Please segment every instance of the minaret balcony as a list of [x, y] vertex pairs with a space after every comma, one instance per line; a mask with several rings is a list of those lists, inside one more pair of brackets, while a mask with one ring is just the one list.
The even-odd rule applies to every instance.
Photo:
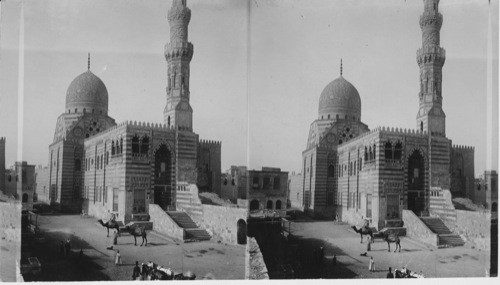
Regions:
[[446, 51], [442, 48], [438, 46], [427, 46], [417, 50], [417, 62], [419, 65], [429, 63], [437, 63], [443, 65], [445, 61], [446, 55]]
[[167, 43], [165, 46], [164, 55], [165, 53], [165, 58], [168, 60], [173, 58], [182, 57], [186, 58], [191, 59], [193, 55], [193, 44], [189, 42], [180, 41], [178, 42]]

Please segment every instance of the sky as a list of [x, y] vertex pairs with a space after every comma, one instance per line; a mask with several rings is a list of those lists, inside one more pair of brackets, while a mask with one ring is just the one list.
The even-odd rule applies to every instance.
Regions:
[[[305, 149], [310, 125], [317, 117], [319, 96], [326, 85], [339, 76], [341, 57], [343, 61], [343, 76], [357, 88], [362, 102], [361, 120], [371, 129], [381, 126], [415, 129], [418, 106], [419, 70], [416, 60], [416, 50], [422, 45], [419, 18], [423, 10], [423, 1], [328, 0], [187, 0], [192, 15], [189, 27], [189, 40], [194, 46], [194, 56], [191, 63], [190, 102], [193, 109], [193, 129], [201, 138], [222, 141], [222, 170], [234, 165], [246, 165], [251, 169], [259, 169], [263, 166], [278, 167], [285, 171], [297, 172], [301, 170], [301, 153]], [[37, 165], [47, 165], [48, 145], [52, 142], [57, 118], [64, 110], [65, 95], [70, 82], [87, 69], [87, 53], [91, 52], [91, 69], [106, 85], [109, 96], [109, 115], [119, 122], [127, 120], [162, 123], [166, 96], [166, 80], [167, 66], [163, 53], [164, 46], [169, 40], [169, 28], [166, 15], [171, 4], [170, 0], [116, 1], [106, 0], [68, 1], [46, 0], [24, 2], [24, 37], [20, 37], [21, 0], [2, 1], [0, 28], [0, 136], [7, 137], [7, 166], [21, 159]], [[439, 6], [445, 20], [441, 31], [441, 46], [446, 49], [446, 61], [443, 68], [443, 109], [446, 114], [446, 135], [454, 144], [475, 146], [475, 172], [478, 176], [486, 169], [498, 169], [498, 1], [491, 2], [493, 44], [493, 87], [489, 86], [487, 67], [489, 5], [487, 0], [442, 0]], [[24, 58], [20, 57], [20, 38], [24, 40]], [[493, 88], [493, 96], [488, 99], [488, 88]], [[492, 163], [487, 163], [487, 157], [493, 157]]]

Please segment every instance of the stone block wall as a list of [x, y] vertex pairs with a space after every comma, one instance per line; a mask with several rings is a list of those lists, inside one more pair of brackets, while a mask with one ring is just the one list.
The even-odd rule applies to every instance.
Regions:
[[152, 222], [153, 226], [153, 230], [165, 235], [175, 238], [182, 241], [184, 237], [184, 230], [175, 223], [166, 212], [163, 211], [158, 205], [154, 204], [150, 204], [149, 207], [150, 222]]
[[490, 250], [490, 235], [491, 217], [491, 213], [487, 212], [477, 212], [460, 210], [456, 210], [456, 223], [454, 228], [451, 229], [458, 234], [465, 240], [467, 245], [483, 250]]
[[49, 167], [45, 166], [47, 167], [39, 167], [35, 169], [35, 193], [37, 194], [37, 198], [39, 202], [43, 202], [49, 204], [50, 204], [50, 192], [49, 177], [50, 173], [49, 171]]
[[226, 243], [237, 244], [237, 222], [241, 219], [246, 222], [247, 214], [247, 210], [245, 209], [233, 207], [228, 207], [209, 205], [202, 205], [203, 211], [203, 215], [199, 221], [202, 227], [206, 229], [212, 236], [217, 238]]
[[9, 202], [0, 202], [0, 238], [9, 241], [17, 242], [16, 241], [20, 242], [21, 238], [21, 203], [17, 201], [11, 201]]
[[293, 174], [289, 175], [289, 180], [288, 184], [289, 188], [289, 197], [291, 204], [292, 207], [297, 208], [303, 210], [303, 203], [302, 178], [302, 174], [300, 173], [296, 174], [292, 173]]
[[247, 237], [246, 258], [246, 264], [245, 279], [250, 280], [269, 279], [268, 271], [262, 254], [259, 245], [254, 237]]
[[413, 238], [430, 245], [434, 246], [438, 246], [438, 236], [431, 231], [412, 211], [408, 210], [402, 210], [402, 217], [404, 224], [407, 231], [406, 234], [407, 236]]
[[6, 141], [5, 137], [0, 137], [0, 191], [5, 191], [5, 147]]

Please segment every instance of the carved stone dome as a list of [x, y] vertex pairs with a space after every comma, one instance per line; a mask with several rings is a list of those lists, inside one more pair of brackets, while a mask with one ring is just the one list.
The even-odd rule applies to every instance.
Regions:
[[346, 117], [351, 120], [360, 121], [361, 113], [361, 100], [358, 92], [355, 87], [341, 76], [329, 83], [324, 89], [321, 94], [319, 102], [319, 119], [337, 119], [337, 115], [339, 119], [346, 119]]
[[106, 87], [100, 78], [95, 75], [89, 70], [88, 70], [75, 78], [68, 87], [66, 95], [66, 111], [72, 113], [76, 112], [79, 113], [87, 112], [85, 113], [107, 114], [108, 110], [108, 93]]

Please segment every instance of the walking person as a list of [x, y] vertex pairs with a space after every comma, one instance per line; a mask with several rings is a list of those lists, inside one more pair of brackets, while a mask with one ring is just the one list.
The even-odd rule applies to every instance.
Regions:
[[393, 268], [389, 267], [389, 271], [386, 277], [386, 278], [390, 279], [394, 278], [394, 274], [392, 273], [392, 269]]
[[140, 280], [141, 274], [141, 267], [140, 269], [138, 261], [136, 261], [135, 266], [133, 270], [132, 280]]
[[118, 231], [116, 229], [114, 230], [113, 245], [117, 245], [117, 239], [119, 235]]
[[367, 252], [371, 251], [371, 245], [372, 241], [370, 236], [368, 236], [367, 249], [366, 248]]
[[122, 263], [121, 255], [119, 250], [116, 250], [115, 259], [115, 265], [121, 265]]
[[370, 272], [374, 272], [375, 270], [375, 264], [372, 256], [370, 256], [369, 266], [369, 270]]
[[67, 258], [70, 254], [71, 250], [70, 240], [69, 237], [66, 241], [65, 246], [64, 244], [65, 250], [65, 255]]
[[148, 268], [146, 264], [142, 263], [142, 267], [141, 272], [142, 279], [140, 280], [147, 280], [148, 270]]
[[64, 241], [60, 241], [59, 250], [60, 248], [60, 256], [63, 257], [65, 256], [65, 248]]

